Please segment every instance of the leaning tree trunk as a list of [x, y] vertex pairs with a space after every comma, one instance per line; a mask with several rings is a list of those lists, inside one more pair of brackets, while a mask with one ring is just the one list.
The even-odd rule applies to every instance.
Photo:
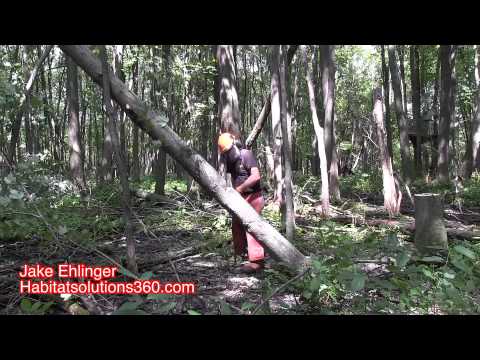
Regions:
[[422, 254], [429, 255], [437, 255], [439, 251], [446, 250], [448, 246], [446, 229], [443, 220], [443, 207], [441, 202], [441, 198], [439, 194], [415, 194], [415, 244], [417, 248]]
[[393, 174], [392, 163], [391, 158], [386, 141], [387, 136], [385, 131], [383, 117], [382, 94], [381, 88], [374, 89], [374, 105], [373, 116], [376, 124], [377, 130], [378, 145], [380, 150], [380, 154], [382, 165], [383, 188], [384, 200], [384, 205], [390, 216], [399, 215], [401, 197], [395, 186], [395, 182]]
[[438, 175], [437, 177], [440, 182], [449, 182], [449, 147], [450, 129], [451, 117], [453, 112], [452, 105], [453, 90], [452, 77], [452, 72], [455, 61], [455, 54], [453, 45], [441, 45], [440, 49], [441, 57], [441, 80], [440, 113], [439, 135], [438, 152]]
[[388, 49], [389, 55], [389, 63], [394, 95], [395, 110], [400, 132], [400, 144], [402, 168], [404, 178], [406, 183], [409, 184], [413, 178], [413, 172], [408, 132], [408, 124], [403, 104], [401, 85], [401, 81], [397, 64], [397, 59], [394, 45], [389, 45]]
[[14, 162], [16, 157], [16, 147], [18, 142], [23, 114], [23, 113], [26, 108], [26, 102], [27, 98], [29, 98], [33, 88], [33, 84], [40, 68], [50, 52], [53, 46], [54, 45], [48, 45], [45, 50], [41, 57], [40, 57], [32, 71], [23, 91], [21, 102], [13, 124], [11, 130], [11, 139], [8, 156], [10, 164]]
[[67, 86], [68, 118], [69, 118], [68, 133], [70, 153], [70, 159], [69, 159], [71, 175], [76, 186], [80, 193], [85, 194], [86, 188], [83, 160], [84, 157], [82, 153], [83, 148], [81, 142], [79, 115], [78, 77], [78, 73], [76, 63], [68, 56], [66, 57], [67, 69]]
[[329, 189], [329, 183], [327, 167], [327, 162], [324, 138], [324, 129], [320, 124], [317, 113], [314, 87], [311, 68], [308, 61], [306, 48], [303, 44], [301, 48], [306, 68], [306, 77], [309, 94], [309, 100], [315, 134], [317, 139], [318, 150], [320, 161], [320, 165], [322, 188], [321, 192], [322, 212], [323, 216], [328, 217], [330, 212]]
[[102, 61], [101, 71], [103, 83], [104, 101], [103, 99], [106, 115], [107, 113], [107, 130], [110, 134], [112, 141], [115, 159], [117, 164], [118, 174], [121, 183], [122, 191], [122, 196], [123, 214], [126, 228], [125, 231], [127, 247], [127, 266], [130, 271], [136, 274], [138, 270], [136, 261], [135, 240], [133, 236], [133, 232], [132, 211], [130, 207], [130, 192], [127, 173], [121, 145], [116, 127], [116, 116], [111, 99], [110, 92], [109, 70], [105, 46], [101, 46], [100, 50]]
[[[273, 227], [260, 216], [243, 198], [238, 192], [227, 186], [226, 182], [210, 164], [191, 148], [166, 124], [168, 120], [150, 109], [117, 78], [110, 73], [109, 81], [113, 99], [121, 106], [134, 123], [146, 132], [155, 140], [159, 140], [167, 153], [184, 167], [195, 180], [211, 194], [226, 209], [241, 220], [247, 231], [251, 233], [266, 246], [274, 258], [293, 268], [300, 269], [307, 265], [308, 259], [301, 253]], [[61, 49], [75, 60], [80, 67], [98, 84], [102, 84], [102, 67], [100, 62], [92, 53], [87, 46], [75, 45], [62, 45]]]

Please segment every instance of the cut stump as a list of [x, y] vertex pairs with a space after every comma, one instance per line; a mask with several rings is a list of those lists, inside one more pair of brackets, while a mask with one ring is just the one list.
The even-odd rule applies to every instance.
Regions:
[[415, 245], [420, 253], [427, 255], [434, 255], [446, 250], [448, 245], [447, 234], [443, 219], [443, 207], [440, 194], [424, 193], [415, 195]]

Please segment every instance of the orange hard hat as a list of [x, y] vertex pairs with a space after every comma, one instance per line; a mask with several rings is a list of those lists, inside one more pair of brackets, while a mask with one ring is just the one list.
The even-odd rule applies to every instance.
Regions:
[[233, 145], [234, 141], [234, 138], [232, 134], [228, 133], [224, 133], [219, 136], [218, 143], [219, 150], [221, 154], [225, 153], [226, 151], [230, 150]]

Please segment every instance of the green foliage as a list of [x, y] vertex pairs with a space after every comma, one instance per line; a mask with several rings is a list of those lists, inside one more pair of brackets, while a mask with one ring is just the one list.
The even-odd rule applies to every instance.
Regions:
[[20, 308], [23, 313], [29, 315], [43, 315], [48, 314], [54, 304], [55, 303], [51, 301], [49, 302], [43, 302], [39, 301], [33, 302], [29, 299], [27, 298], [23, 298], [20, 303]]
[[340, 178], [340, 189], [342, 193], [368, 193], [381, 194], [383, 190], [382, 174], [375, 171], [368, 173], [355, 173], [355, 174]]

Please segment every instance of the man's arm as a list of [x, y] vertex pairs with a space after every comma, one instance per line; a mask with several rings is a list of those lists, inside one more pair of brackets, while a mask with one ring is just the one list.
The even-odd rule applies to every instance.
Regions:
[[252, 187], [257, 184], [260, 180], [261, 178], [260, 173], [258, 167], [252, 167], [250, 176], [246, 179], [247, 180], [240, 185], [235, 189], [240, 193], [243, 193], [246, 189]]

